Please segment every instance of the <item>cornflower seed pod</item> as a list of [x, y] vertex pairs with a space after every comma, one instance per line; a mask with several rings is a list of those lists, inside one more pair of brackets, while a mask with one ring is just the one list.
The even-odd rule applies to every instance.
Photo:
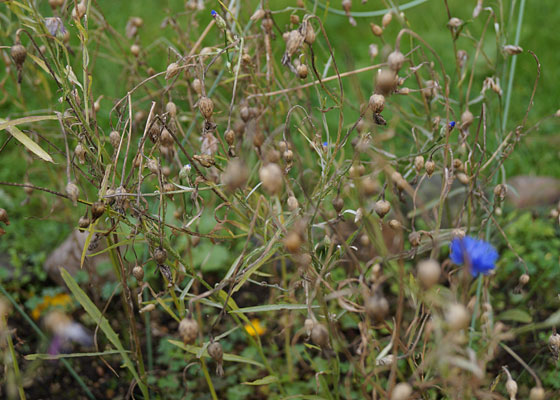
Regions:
[[409, 384], [405, 382], [401, 382], [397, 384], [396, 384], [391, 394], [391, 400], [407, 400], [411, 397], [413, 390], [410, 384]]
[[287, 200], [288, 209], [291, 211], [293, 211], [297, 209], [299, 205], [297, 198], [293, 196], [289, 196]]
[[137, 265], [133, 268], [132, 273], [135, 278], [139, 283], [143, 281], [144, 275], [144, 271], [142, 267], [138, 265]]
[[166, 111], [170, 116], [174, 118], [177, 114], [177, 107], [175, 103], [171, 101], [169, 101], [166, 105]]
[[383, 28], [380, 26], [374, 23], [370, 23], [370, 27], [372, 32], [374, 35], [379, 37], [383, 35]]
[[340, 213], [344, 206], [344, 202], [342, 198], [337, 196], [332, 201], [333, 208], [334, 208], [337, 213]]
[[523, 50], [520, 46], [510, 45], [506, 45], [502, 48], [504, 52], [505, 53], [509, 55], [515, 55], [519, 54], [523, 52]]
[[198, 323], [194, 319], [187, 317], [182, 319], [179, 325], [179, 334], [185, 344], [192, 344], [196, 339], [198, 335], [199, 329]]
[[69, 182], [66, 187], [66, 192], [68, 196], [72, 201], [76, 206], [79, 194], [79, 188], [74, 184], [75, 183]]
[[414, 165], [417, 172], [420, 172], [424, 166], [424, 157], [420, 155], [418, 156], [416, 156], [414, 161]]
[[329, 336], [327, 328], [323, 325], [318, 323], [315, 323], [311, 331], [311, 339], [313, 343], [322, 348], [324, 348], [328, 346], [329, 340]]
[[192, 83], [192, 87], [195, 92], [199, 95], [201, 95], [202, 91], [202, 85], [201, 81], [197, 78], [195, 78]]
[[414, 231], [409, 234], [408, 239], [412, 247], [418, 247], [421, 243], [421, 235], [419, 232], [415, 231]]
[[95, 220], [102, 216], [104, 214], [105, 210], [105, 205], [102, 201], [97, 201], [92, 204], [91, 209], [92, 218]]
[[385, 28], [389, 25], [392, 20], [392, 14], [393, 13], [389, 12], [385, 14], [382, 19], [382, 24], [383, 28]]
[[309, 21], [307, 21], [305, 25], [305, 31], [304, 35], [305, 39], [304, 39], [306, 43], [310, 45], [313, 44], [316, 39], [316, 35], [314, 29]]
[[510, 398], [510, 400], [516, 400], [517, 390], [518, 392], [518, 386], [515, 380], [514, 380], [510, 377], [506, 382], [506, 389]]
[[473, 113], [468, 110], [465, 110], [461, 116], [461, 129], [465, 130], [466, 129], [471, 125], [474, 119]]
[[160, 247], [159, 247], [154, 250], [153, 257], [157, 264], [159, 265], [164, 264], [167, 259], [167, 252], [164, 248]]
[[216, 373], [219, 377], [223, 377], [224, 373], [223, 366], [223, 352], [222, 345], [218, 342], [212, 342], [208, 347], [207, 351], [210, 356], [217, 362], [217, 366]]
[[213, 113], [214, 105], [213, 101], [210, 98], [206, 97], [201, 97], [198, 104], [199, 106], [199, 110], [206, 120], [208, 120], [212, 117]]
[[378, 215], [381, 218], [388, 214], [391, 208], [391, 204], [387, 201], [382, 199], [376, 202], [374, 206], [374, 210]]
[[389, 304], [387, 300], [384, 296], [376, 294], [367, 298], [365, 304], [365, 309], [368, 316], [377, 322], [383, 321], [387, 315], [389, 311]]
[[422, 284], [425, 288], [429, 288], [438, 282], [441, 274], [441, 268], [439, 263], [436, 260], [431, 259], [427, 260], [424, 260], [418, 263], [417, 270], [417, 274], [418, 278]]
[[21, 67], [25, 61], [26, 60], [27, 52], [25, 47], [18, 42], [16, 40], [16, 44], [15, 44], [11, 47], [10, 52], [11, 56], [15, 63], [17, 67]]
[[372, 111], [377, 114], [381, 113], [383, 111], [385, 104], [385, 97], [381, 94], [373, 94], [369, 99], [369, 106]]
[[113, 148], [117, 149], [120, 143], [121, 138], [119, 132], [117, 131], [111, 131], [110, 135], [109, 136], [109, 140]]
[[76, 157], [79, 161], [79, 163], [83, 165], [85, 163], [85, 159], [86, 151], [82, 144], [78, 143], [74, 150], [74, 153]]
[[283, 174], [281, 168], [275, 163], [270, 163], [260, 168], [259, 173], [259, 177], [265, 190], [271, 194], [276, 194], [280, 192], [282, 188], [283, 184]]
[[542, 387], [538, 386], [537, 387], [533, 387], [530, 391], [530, 400], [544, 400], [545, 398], [545, 391]]
[[432, 177], [431, 176], [435, 170], [435, 162], [434, 162], [430, 159], [425, 163], [425, 167], [426, 173], [428, 176], [428, 177]]
[[449, 306], [445, 314], [445, 318], [448, 325], [451, 330], [456, 331], [461, 330], [467, 327], [470, 319], [468, 311], [464, 305], [458, 303], [454, 303]]
[[305, 64], [301, 64], [296, 68], [298, 76], [300, 79], [304, 79], [307, 78], [308, 74], [308, 68]]
[[389, 66], [393, 71], [397, 72], [401, 69], [405, 59], [404, 55], [399, 51], [397, 50], [389, 54], [388, 59], [387, 61]]
[[222, 175], [222, 183], [225, 184], [228, 191], [232, 192], [238, 189], [244, 188], [247, 182], [249, 175], [249, 171], [246, 165], [240, 160], [235, 159], [229, 162], [227, 167]]
[[85, 229], [86, 228], [90, 225], [90, 219], [87, 217], [83, 216], [79, 218], [78, 224], [79, 228]]

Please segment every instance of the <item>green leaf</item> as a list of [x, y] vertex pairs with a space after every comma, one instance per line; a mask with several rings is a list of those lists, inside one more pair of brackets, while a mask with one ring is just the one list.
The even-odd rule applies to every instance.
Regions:
[[530, 323], [532, 320], [532, 316], [525, 311], [518, 309], [511, 309], [503, 312], [497, 317], [498, 320], [505, 321], [512, 321], [524, 323]]
[[[307, 305], [303, 304], [271, 304], [267, 305], [248, 307], [241, 308], [234, 310], [230, 311], [230, 313], [250, 313], [263, 312], [283, 310], [307, 310]], [[311, 306], [311, 308], [320, 308], [316, 304], [315, 306]]]
[[250, 382], [242, 382], [242, 384], [254, 386], [267, 385], [278, 381], [278, 377], [271, 375], [270, 375], [263, 378]]
[[115, 346], [121, 356], [126, 367], [128, 368], [138, 384], [145, 398], [149, 398], [149, 393], [145, 384], [140, 378], [131, 359], [128, 356], [128, 351], [125, 350], [117, 334], [112, 328], [107, 320], [83, 290], [79, 286], [68, 272], [63, 268], [61, 268], [61, 275], [69, 289], [84, 309], [90, 316], [93, 320], [97, 322], [99, 327], [107, 337], [111, 343]]
[[63, 358], [70, 358], [89, 357], [104, 356], [116, 354], [120, 354], [120, 350], [110, 350], [103, 352], [79, 353], [59, 354], [55, 355], [38, 353], [34, 354], [25, 355], [24, 358], [31, 361], [36, 360], [55, 360]]
[[[249, 364], [254, 365], [261, 368], [265, 368], [263, 364], [259, 362], [243, 357], [229, 353], [224, 353], [223, 360], [228, 361]], [[200, 346], [187, 345], [180, 341], [168, 339], [168, 342], [194, 355], [196, 355], [200, 352], [201, 348]], [[209, 356], [206, 350], [201, 353], [201, 357], [209, 358]]]
[[17, 140], [24, 145], [27, 149], [35, 154], [43, 160], [54, 163], [52, 157], [36, 143], [32, 140], [19, 129], [15, 126], [24, 123], [34, 122], [38, 121], [58, 118], [55, 116], [36, 116], [34, 117], [27, 117], [9, 121], [0, 118], [0, 131], [5, 129]]

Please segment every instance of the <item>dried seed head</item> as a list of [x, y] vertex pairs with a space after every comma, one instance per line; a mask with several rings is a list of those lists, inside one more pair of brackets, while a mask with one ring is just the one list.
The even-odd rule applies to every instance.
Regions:
[[155, 310], [156, 309], [155, 304], [151, 303], [153, 304], [149, 304], [140, 309], [139, 312], [141, 314], [145, 313], [149, 313]]
[[164, 264], [167, 259], [167, 252], [164, 248], [160, 247], [159, 247], [154, 250], [153, 257], [157, 264], [159, 265]]
[[284, 240], [284, 245], [285, 247], [289, 252], [294, 254], [299, 252], [302, 243], [302, 239], [300, 234], [296, 231], [294, 230], [290, 230]]
[[140, 53], [141, 49], [139, 45], [137, 44], [133, 44], [132, 46], [131, 44], [130, 50], [131, 54], [132, 54], [136, 57], [138, 57]]
[[414, 162], [415, 169], [419, 172], [421, 171], [424, 166], [424, 157], [420, 155], [418, 156], [416, 156]]
[[530, 276], [527, 274], [522, 274], [519, 278], [519, 283], [522, 285], [526, 285], [530, 280]]
[[372, 111], [377, 114], [382, 112], [384, 108], [385, 104], [385, 97], [381, 94], [373, 94], [369, 99], [369, 106]]
[[435, 162], [430, 159], [425, 163], [425, 167], [426, 173], [428, 176], [428, 177], [432, 177], [431, 176], [435, 170]]
[[409, 234], [408, 239], [412, 247], [418, 247], [421, 243], [421, 235], [419, 232], [415, 231], [414, 231]]
[[201, 79], [195, 78], [192, 83], [192, 87], [195, 92], [199, 95], [201, 95], [202, 91], [202, 84], [200, 80]]
[[117, 149], [120, 143], [121, 138], [119, 132], [114, 130], [113, 132], [112, 130], [109, 136], [109, 140], [113, 148]]
[[171, 134], [166, 128], [163, 128], [163, 129], [160, 136], [160, 142], [162, 146], [168, 147], [173, 146], [174, 142], [173, 136]]
[[395, 229], [401, 229], [402, 227], [402, 225], [399, 220], [393, 219], [389, 221], [389, 224], [390, 228]]
[[459, 172], [461, 173], [457, 173], [456, 176], [459, 182], [464, 185], [468, 185], [469, 183], [469, 178], [465, 173]]
[[334, 208], [337, 213], [340, 213], [344, 206], [344, 201], [341, 197], [337, 196], [332, 201], [333, 208]]
[[558, 360], [559, 359], [560, 351], [560, 334], [556, 333], [553, 333], [549, 338], [548, 343], [549, 349], [554, 357], [554, 358]]
[[306, 318], [304, 322], [304, 329], [307, 335], [309, 336], [315, 324], [315, 322], [310, 318]]
[[66, 192], [69, 197], [76, 206], [79, 194], [79, 188], [74, 184], [75, 183], [69, 182], [66, 187]]
[[222, 176], [222, 182], [231, 193], [237, 189], [243, 189], [247, 182], [249, 175], [249, 171], [247, 167], [243, 161], [236, 159], [230, 161], [227, 166]]
[[292, 211], [296, 210], [299, 206], [299, 204], [297, 198], [294, 196], [292, 195], [288, 197], [287, 201], [287, 205], [289, 210]]
[[167, 80], [171, 79], [177, 75], [180, 71], [181, 70], [179, 64], [175, 62], [174, 62], [170, 64], [169, 64], [166, 70], [165, 79]]
[[505, 184], [499, 184], [494, 187], [494, 192], [495, 198], [499, 201], [503, 201], [505, 197], [507, 192], [507, 188]]
[[504, 45], [503, 48], [504, 53], [510, 55], [515, 55], [519, 54], [523, 52], [523, 50], [520, 46], [510, 45]]
[[506, 382], [505, 386], [507, 391], [510, 398], [510, 400], [515, 400], [516, 398], [517, 393], [518, 389], [518, 386], [515, 380], [514, 380], [510, 377]]
[[150, 171], [151, 172], [155, 174], [158, 174], [159, 170], [159, 165], [157, 160], [153, 159], [149, 159], [147, 163], [146, 164], [147, 167]]
[[374, 23], [370, 23], [370, 27], [372, 32], [374, 35], [379, 37], [383, 35], [383, 28], [380, 26]]
[[365, 309], [368, 316], [377, 322], [383, 321], [387, 315], [389, 311], [389, 304], [387, 300], [384, 296], [376, 294], [367, 298], [365, 302]]
[[419, 262], [417, 266], [417, 274], [418, 278], [422, 284], [425, 288], [429, 288], [438, 282], [441, 274], [441, 269], [440, 265], [437, 261], [432, 259], [428, 259]]
[[407, 182], [406, 181], [398, 171], [394, 171], [391, 175], [391, 179], [397, 187], [399, 190], [403, 190], [407, 186]]
[[451, 330], [456, 331], [461, 330], [467, 327], [469, 322], [469, 313], [466, 307], [459, 303], [452, 303], [447, 309], [445, 314], [445, 318], [448, 325]]
[[78, 224], [79, 228], [85, 229], [86, 228], [90, 225], [90, 220], [88, 217], [84, 216], [83, 216], [79, 218]]
[[392, 14], [393, 13], [389, 12], [385, 14], [382, 19], [382, 24], [383, 28], [385, 28], [389, 25], [392, 20]]
[[379, 49], [377, 44], [370, 44], [368, 48], [369, 55], [371, 60], [373, 60], [379, 53]]
[[0, 208], [0, 222], [2, 222], [6, 224], [6, 225], [10, 225], [10, 224], [7, 211], [5, 209], [1, 208]]
[[53, 10], [54, 9], [61, 7], [64, 3], [64, 0], [49, 0], [49, 4]]
[[308, 68], [305, 64], [301, 64], [297, 66], [297, 72], [298, 76], [300, 79], [304, 79], [307, 78], [308, 74]]
[[396, 384], [391, 394], [391, 400], [407, 400], [411, 397], [413, 390], [410, 384], [409, 384], [405, 382], [401, 382], [397, 384]]
[[142, 267], [138, 265], [137, 265], [133, 268], [132, 273], [133, 275], [137, 281], [138, 282], [142, 282], [144, 277], [144, 271]]
[[299, 50], [305, 38], [304, 37], [299, 30], [291, 30], [286, 41], [286, 54], [288, 58], [289, 60], [295, 52]]
[[376, 202], [374, 206], [374, 210], [378, 215], [381, 218], [388, 214], [391, 208], [391, 204], [388, 201], [381, 199]]
[[472, 113], [468, 109], [464, 111], [461, 116], [461, 129], [465, 130], [466, 129], [471, 125], [474, 119], [474, 117]]
[[77, 4], [77, 7], [74, 7], [72, 11], [72, 18], [76, 19], [80, 19], [85, 15], [86, 11], [86, 6], [85, 1], [81, 1], [81, 2]]
[[397, 50], [389, 54], [387, 61], [389, 66], [393, 71], [397, 72], [401, 69], [405, 59], [404, 55], [399, 51]]
[[199, 328], [198, 324], [193, 318], [188, 317], [182, 319], [179, 325], [179, 334], [185, 344], [191, 344], [195, 341], [197, 337], [199, 332]]
[[452, 17], [448, 22], [447, 26], [451, 28], [456, 29], [460, 27], [463, 23], [464, 22], [460, 19], [455, 17]]
[[210, 356], [217, 362], [217, 367], [216, 372], [218, 376], [223, 377], [224, 373], [223, 366], [223, 352], [222, 345], [218, 342], [212, 342], [208, 347], [207, 351]]
[[283, 174], [281, 168], [275, 163], [270, 163], [261, 167], [259, 173], [259, 177], [265, 190], [271, 194], [276, 194], [280, 192], [282, 188], [283, 184]]
[[304, 33], [305, 37], [304, 41], [310, 45], [313, 44], [316, 39], [316, 35], [314, 29], [309, 21], [307, 21], [305, 25], [305, 31]]
[[456, 158], [454, 159], [453, 160], [453, 168], [457, 170], [462, 170], [463, 168], [463, 164], [461, 160], [457, 158]]
[[545, 391], [542, 387], [538, 386], [539, 387], [533, 387], [530, 391], [530, 400], [544, 400], [545, 398]]
[[298, 15], [296, 14], [291, 14], [290, 17], [290, 23], [294, 25], [298, 25], [300, 23], [300, 19]]
[[394, 92], [397, 84], [397, 75], [393, 70], [385, 68], [378, 71], [376, 82], [375, 91], [386, 96], [387, 96]]
[[79, 163], [83, 165], [85, 163], [85, 159], [86, 151], [84, 147], [83, 147], [81, 143], [78, 143], [74, 150], [74, 153], [76, 157], [79, 161]]
[[171, 101], [169, 101], [166, 105], [166, 112], [172, 117], [176, 117], [177, 113], [177, 107], [175, 103]]
[[311, 330], [311, 339], [313, 343], [322, 348], [328, 347], [329, 340], [329, 336], [327, 328], [323, 325], [316, 322]]
[[11, 47], [10, 54], [16, 65], [16, 66], [21, 67], [23, 64], [26, 58], [27, 52], [25, 47], [19, 43], [17, 43]]
[[379, 192], [379, 184], [372, 177], [368, 176], [367, 176], [362, 179], [361, 184], [362, 189], [364, 194], [368, 196], [370, 196], [378, 192]]
[[222, 345], [218, 342], [212, 342], [208, 347], [207, 352], [208, 350], [208, 354], [218, 363], [222, 362], [223, 358], [223, 350]]
[[213, 101], [210, 98], [206, 97], [201, 97], [198, 104], [199, 106], [199, 110], [206, 120], [208, 120], [212, 117], [213, 113], [214, 105]]
[[262, 19], [265, 15], [265, 11], [261, 8], [259, 8], [259, 9], [255, 11], [253, 15], [252, 15], [250, 19], [253, 21], [257, 21]]
[[105, 204], [101, 201], [97, 201], [92, 204], [91, 209], [92, 218], [95, 220], [97, 219], [103, 215], [105, 211]]
[[231, 129], [230, 129], [225, 132], [224, 137], [228, 145], [231, 146], [234, 144], [235, 140], [235, 132]]

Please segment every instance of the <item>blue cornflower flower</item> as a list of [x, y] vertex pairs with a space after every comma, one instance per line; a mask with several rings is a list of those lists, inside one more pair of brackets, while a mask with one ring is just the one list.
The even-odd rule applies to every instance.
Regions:
[[456, 122], [455, 121], [451, 121], [450, 123], [449, 121], [449, 128], [450, 130], [454, 128], [456, 126]]
[[211, 10], [211, 14], [214, 18], [217, 14], [218, 13], [214, 10]]
[[456, 238], [452, 240], [450, 248], [450, 258], [454, 263], [459, 265], [466, 264], [470, 267], [470, 271], [473, 277], [477, 277], [480, 273], [487, 274], [495, 268], [495, 264], [498, 258], [498, 254], [495, 248], [489, 243], [483, 240], [478, 240], [469, 236], [462, 238]]

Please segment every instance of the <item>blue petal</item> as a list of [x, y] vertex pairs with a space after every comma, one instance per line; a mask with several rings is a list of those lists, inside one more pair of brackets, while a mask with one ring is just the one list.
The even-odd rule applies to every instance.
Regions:
[[452, 240], [450, 248], [450, 257], [453, 262], [458, 265], [459, 265], [463, 264], [464, 260], [463, 251], [463, 246], [462, 239], [458, 238], [456, 238]]

